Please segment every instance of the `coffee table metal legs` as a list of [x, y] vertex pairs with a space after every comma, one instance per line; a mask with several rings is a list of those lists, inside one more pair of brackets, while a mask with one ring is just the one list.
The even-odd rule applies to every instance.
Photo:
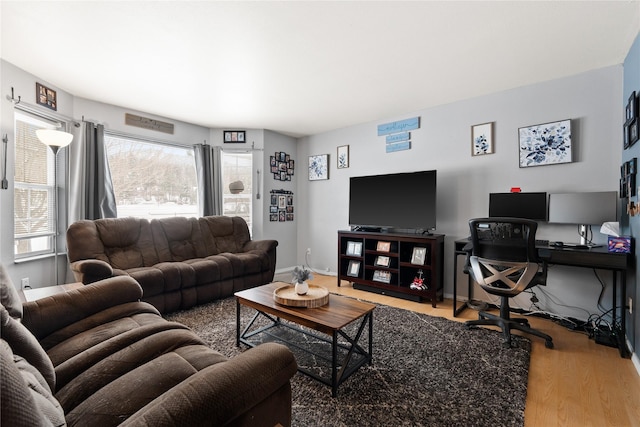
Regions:
[[[287, 345], [293, 352], [302, 352], [313, 355], [319, 359], [326, 360], [326, 356], [319, 351], [314, 351], [313, 346], [304, 346], [299, 343], [288, 340], [272, 328], [285, 328], [326, 343], [331, 343], [331, 375], [330, 380], [300, 366], [298, 370], [304, 374], [331, 387], [332, 397], [336, 397], [338, 386], [365, 364], [373, 365], [372, 351], [373, 347], [373, 310], [362, 317], [356, 332], [352, 337], [342, 330], [335, 330], [330, 335], [330, 339], [320, 335], [312, 333], [309, 329], [303, 329], [294, 324], [287, 322], [282, 322], [280, 318], [274, 317], [258, 310], [247, 326], [241, 332], [240, 317], [240, 304], [238, 301], [236, 315], [236, 345], [244, 344], [253, 347], [260, 342], [253, 342], [249, 339], [259, 334], [268, 334], [267, 339]], [[252, 329], [257, 319], [262, 316], [266, 317], [270, 321], [268, 325]], [[365, 331], [368, 331], [368, 348], [364, 348], [359, 343]], [[345, 354], [343, 358], [339, 357], [341, 353]]]

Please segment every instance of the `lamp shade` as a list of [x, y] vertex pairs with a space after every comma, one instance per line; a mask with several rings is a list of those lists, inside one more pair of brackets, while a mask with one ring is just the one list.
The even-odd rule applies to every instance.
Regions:
[[232, 195], [233, 194], [237, 194], [241, 193], [244, 189], [244, 185], [243, 185], [242, 181], [238, 180], [233, 182], [229, 184], [229, 189]]
[[66, 132], [50, 129], [36, 129], [36, 135], [41, 142], [48, 146], [59, 147], [63, 147], [67, 146], [72, 142], [73, 136], [72, 134]]

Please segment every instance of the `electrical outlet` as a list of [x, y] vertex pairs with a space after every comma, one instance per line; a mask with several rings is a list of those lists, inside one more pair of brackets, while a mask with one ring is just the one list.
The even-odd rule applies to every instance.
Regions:
[[23, 290], [26, 289], [28, 289], [30, 287], [29, 282], [29, 278], [27, 277], [21, 279], [21, 286]]
[[311, 248], [307, 248], [306, 253], [306, 255], [310, 255], [311, 253]]
[[629, 297], [628, 300], [628, 308], [629, 314], [633, 314], [633, 301], [632, 297]]

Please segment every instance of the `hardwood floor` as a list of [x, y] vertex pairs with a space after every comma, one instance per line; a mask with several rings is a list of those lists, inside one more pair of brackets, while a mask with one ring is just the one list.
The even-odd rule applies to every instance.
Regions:
[[[532, 336], [532, 348], [525, 415], [525, 427], [576, 426], [610, 426], [615, 427], [640, 426], [640, 377], [630, 359], [620, 358], [617, 349], [597, 344], [584, 334], [573, 332], [549, 320], [538, 318], [530, 318], [531, 325], [553, 336], [555, 349], [546, 349], [543, 340]], [[457, 318], [452, 317], [452, 301], [446, 299], [433, 308], [430, 303], [418, 303], [353, 289], [350, 283], [343, 281], [338, 288], [336, 277], [315, 275], [311, 283], [326, 287], [332, 292], [409, 310], [459, 321], [477, 318], [477, 311], [467, 309]]]

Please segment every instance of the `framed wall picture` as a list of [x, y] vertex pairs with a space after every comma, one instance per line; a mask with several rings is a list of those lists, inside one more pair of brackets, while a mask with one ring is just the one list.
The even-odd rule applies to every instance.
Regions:
[[329, 180], [329, 154], [324, 154], [322, 155], [317, 155], [309, 156], [309, 181], [322, 180]]
[[348, 168], [349, 166], [349, 145], [343, 145], [345, 146], [341, 146], [337, 147], [337, 168], [339, 169]]
[[626, 119], [625, 123], [629, 123], [635, 119], [638, 115], [637, 107], [638, 105], [637, 96], [635, 91], [633, 91], [630, 96], [626, 107]]
[[473, 156], [489, 154], [493, 154], [493, 121], [488, 123], [480, 124], [472, 126], [471, 129], [472, 145], [471, 147]]
[[424, 265], [426, 256], [426, 248], [424, 247], [414, 247], [412, 253], [411, 264], [420, 265]]
[[638, 140], [639, 136], [639, 119], [634, 119], [629, 125], [629, 146], [631, 146], [635, 144]]
[[522, 168], [536, 166], [567, 163], [572, 163], [571, 121], [568, 119], [560, 121], [519, 128], [519, 167]]
[[232, 130], [227, 130], [223, 131], [223, 137], [224, 143], [245, 143], [246, 141], [246, 131]]
[[56, 91], [49, 88], [39, 83], [36, 83], [36, 98], [37, 104], [44, 106], [57, 112], [57, 95]]
[[348, 263], [347, 275], [353, 277], [358, 277], [359, 275], [360, 265], [360, 261], [350, 260], [349, 265]]

